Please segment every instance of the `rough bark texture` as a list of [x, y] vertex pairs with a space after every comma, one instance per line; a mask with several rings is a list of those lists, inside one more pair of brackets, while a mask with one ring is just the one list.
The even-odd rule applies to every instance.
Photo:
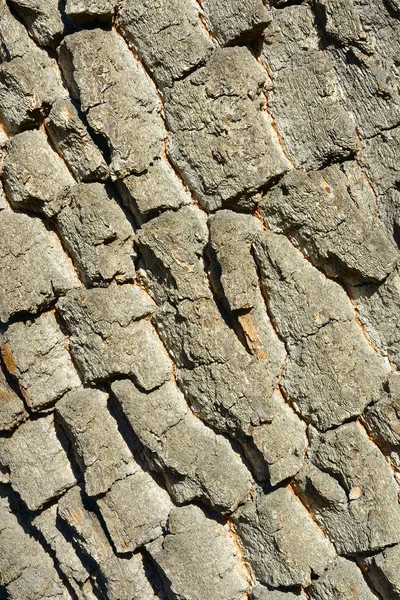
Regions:
[[25, 600], [400, 600], [400, 267], [400, 202], [399, 1], [387, 0], [0, 0], [0, 599]]

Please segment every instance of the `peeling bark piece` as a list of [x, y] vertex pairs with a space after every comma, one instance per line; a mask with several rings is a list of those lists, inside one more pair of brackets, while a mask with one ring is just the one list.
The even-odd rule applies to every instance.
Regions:
[[257, 577], [260, 582], [274, 587], [299, 585], [306, 586], [310, 584], [312, 574], [321, 575], [335, 557], [334, 548], [310, 516], [305, 508], [289, 488], [281, 488], [267, 495], [260, 489], [256, 490], [254, 498], [235, 513], [234, 520], [247, 557]]
[[282, 151], [268, 115], [263, 108], [265, 99], [263, 92], [266, 77], [264, 71], [245, 46], [215, 50], [207, 64], [181, 81], [176, 82], [166, 99], [165, 109], [167, 124], [171, 132], [168, 141], [167, 150], [171, 158], [181, 172], [186, 183], [206, 210], [214, 210], [227, 204], [251, 208], [254, 204], [253, 195], [273, 178], [291, 168]]
[[233, 332], [226, 324], [213, 301], [207, 297], [196, 301], [184, 300], [179, 303], [175, 310], [170, 305], [166, 304], [159, 309], [154, 317], [159, 332], [163, 340], [169, 347], [179, 367], [186, 367], [193, 369], [205, 365], [227, 363], [231, 359], [240, 356], [245, 363], [256, 362], [252, 356], [247, 353]]
[[68, 525], [75, 543], [84, 553], [99, 565], [103, 564], [113, 556], [113, 550], [110, 544], [99, 520], [94, 512], [87, 509], [84, 505], [80, 488], [77, 485], [68, 491], [59, 501], [57, 507], [57, 514], [62, 521]]
[[48, 501], [58, 497], [75, 483], [75, 478], [73, 474], [66, 454], [56, 434], [52, 415], [32, 421], [27, 421], [18, 428], [11, 437], [0, 440], [0, 461], [9, 467], [11, 485], [19, 494], [30, 510], [34, 511], [39, 509]]
[[259, 267], [261, 284], [273, 320], [278, 333], [291, 344], [295, 344], [302, 339], [317, 334], [320, 329], [334, 323], [351, 321], [354, 317], [354, 310], [348, 297], [340, 285], [328, 279], [310, 264], [285, 236], [267, 230], [261, 233], [253, 244], [254, 254]]
[[250, 600], [307, 600], [307, 597], [303, 593], [297, 594], [285, 591], [272, 590], [257, 583], [251, 592], [249, 596]]
[[[172, 505], [167, 492], [158, 486], [151, 476], [139, 468], [135, 474], [115, 483], [111, 490], [97, 502], [99, 508], [117, 552], [130, 552], [160, 535], [169, 515]], [[60, 501], [58, 510], [62, 519], [68, 523], [74, 532], [74, 538], [88, 556], [93, 558], [101, 568], [105, 565], [106, 578], [112, 575], [106, 565], [113, 553], [106, 536], [95, 514], [89, 511], [84, 507], [79, 489], [75, 488], [66, 494]]]
[[11, 205], [18, 210], [24, 209], [42, 212], [49, 217], [53, 216], [60, 208], [59, 195], [75, 183], [65, 164], [48, 143], [45, 133], [40, 130], [22, 132], [11, 139], [9, 146], [9, 152], [4, 163], [5, 187]]
[[69, 390], [80, 385], [80, 380], [67, 349], [67, 339], [61, 331], [57, 323], [54, 313], [49, 312], [41, 315], [34, 321], [23, 323], [15, 323], [10, 325], [4, 336], [4, 343], [2, 347], [3, 359], [10, 373], [17, 378], [21, 391], [24, 396], [29, 407], [34, 411], [40, 410], [53, 403]]
[[343, 558], [339, 557], [336, 563], [332, 566], [317, 580], [312, 583], [307, 590], [307, 592], [311, 600], [348, 600], [353, 596], [359, 600], [376, 600], [376, 595], [371, 592], [367, 585], [359, 568], [352, 562]]
[[35, 47], [26, 51], [22, 56], [17, 56], [10, 61], [3, 63], [0, 67], [0, 116], [7, 129], [14, 133], [29, 126], [38, 125], [49, 112], [52, 104], [58, 97], [65, 97], [66, 93], [63, 87], [61, 78], [56, 61], [50, 58], [45, 51]]
[[64, 31], [64, 24], [58, 0], [11, 0], [11, 4], [25, 24], [30, 34], [37, 43], [41, 46], [50, 46], [54, 47], [58, 45]]
[[209, 218], [210, 242], [221, 271], [220, 277], [222, 289], [232, 311], [238, 311], [244, 309], [252, 309], [255, 305], [259, 290], [259, 286], [256, 268], [250, 251], [252, 242], [262, 230], [260, 222], [251, 215], [245, 215], [226, 210], [221, 210]]
[[133, 241], [134, 235], [132, 227], [124, 213], [106, 187], [99, 183], [87, 184], [83, 183], [70, 188], [63, 201], [64, 207], [56, 216], [56, 220], [60, 236], [78, 268], [82, 278], [90, 284], [114, 280], [121, 282], [133, 280], [135, 276]]
[[334, 72], [334, 62], [328, 53], [318, 49], [317, 33], [314, 27], [314, 16], [309, 5], [291, 6], [284, 10], [275, 10], [273, 23], [265, 32], [265, 40], [260, 58], [267, 68], [273, 84], [268, 94], [268, 104], [287, 150], [296, 167], [311, 169], [319, 168], [329, 162], [345, 158], [357, 151], [358, 143], [354, 123], [348, 113], [343, 99], [340, 94], [339, 83]]
[[66, 538], [58, 527], [57, 520], [57, 506], [56, 504], [42, 512], [34, 518], [33, 524], [40, 532], [54, 553], [60, 569], [74, 588], [83, 584], [89, 577], [89, 573], [86, 567], [84, 566], [76, 553], [72, 543]]
[[400, 546], [396, 545], [385, 549], [380, 553], [370, 557], [361, 558], [362, 567], [367, 570], [367, 577], [383, 600], [400, 600], [400, 575], [399, 571], [400, 557]]
[[380, 357], [368, 343], [356, 322], [353, 308], [343, 289], [333, 281], [328, 280], [311, 265], [290, 243], [286, 238], [266, 230], [254, 244], [255, 255], [260, 267], [261, 279], [271, 314], [278, 332], [288, 342], [289, 358], [282, 383], [283, 389], [296, 406], [303, 417], [320, 429], [324, 430], [340, 423], [352, 416], [361, 414], [368, 404], [379, 398], [382, 384], [390, 369], [389, 365]]
[[65, 12], [72, 21], [85, 24], [95, 20], [106, 21], [111, 21], [114, 15], [116, 9], [119, 3], [117, 0], [67, 0], [65, 8]]
[[[269, 481], [273, 486], [295, 475], [303, 465], [308, 444], [305, 425], [290, 407], [285, 402], [280, 392], [276, 390], [266, 403], [271, 415], [266, 422], [254, 428], [252, 432], [252, 442], [255, 448], [254, 457], [251, 461], [255, 472], [260, 480], [265, 479], [265, 471], [267, 471]], [[253, 452], [248, 449], [249, 458]]]
[[[160, 103], [153, 84], [140, 64], [134, 57], [122, 38], [116, 32], [96, 29], [80, 31], [65, 38], [59, 48], [60, 65], [72, 95], [80, 101], [82, 110], [86, 113], [88, 122], [94, 131], [106, 140], [111, 154], [110, 171], [116, 179], [132, 173], [143, 173], [161, 153], [162, 142], [165, 135], [161, 119], [158, 114]], [[97, 69], [92, 69], [95, 62]]]
[[107, 491], [117, 479], [122, 479], [136, 470], [137, 466], [128, 448], [118, 430], [117, 424], [109, 412], [107, 406], [107, 394], [98, 390], [79, 388], [68, 393], [57, 403], [56, 412], [64, 429], [71, 440], [75, 457], [84, 475], [85, 483], [85, 490], [88, 496], [96, 496]]
[[214, 278], [219, 277], [218, 283], [213, 285], [215, 289], [218, 285], [223, 289], [215, 292], [221, 296], [220, 301], [227, 302], [237, 321], [238, 327], [242, 332], [250, 352], [260, 359], [268, 361], [271, 371], [276, 370], [278, 376], [283, 368], [286, 352], [283, 344], [278, 338], [268, 316], [260, 288], [257, 270], [251, 250], [251, 244], [262, 230], [261, 224], [253, 216], [240, 214], [225, 210], [221, 210], [209, 219], [210, 241], [212, 250], [211, 265], [216, 262], [215, 272], [219, 269], [220, 273], [214, 273]]
[[393, 373], [388, 380], [389, 390], [389, 394], [384, 396], [376, 403], [367, 408], [364, 414], [364, 419], [368, 428], [370, 435], [378, 445], [387, 454], [394, 465], [400, 470], [400, 373]]
[[27, 417], [27, 414], [23, 402], [10, 386], [8, 383], [2, 368], [0, 366], [0, 432], [14, 429], [19, 423]]
[[23, 56], [27, 51], [35, 48], [35, 45], [29, 36], [23, 24], [12, 15], [7, 4], [6, 0], [0, 0], [0, 62], [7, 62], [19, 56]]
[[[271, 373], [275, 372], [278, 376], [281, 372], [286, 358], [286, 353], [284, 345], [277, 335], [271, 323], [261, 291], [258, 289], [255, 297], [254, 306], [249, 310], [245, 310], [237, 312], [237, 320], [244, 337], [245, 343], [250, 353], [260, 360], [268, 363]], [[255, 266], [251, 264], [251, 269]]]
[[[268, 399], [272, 395], [275, 384], [264, 365], [251, 359], [247, 353], [234, 351], [230, 360], [213, 362], [188, 369], [182, 368], [178, 370], [177, 377], [194, 412], [210, 425], [223, 432], [228, 432], [242, 441], [244, 437], [252, 435], [254, 428], [272, 419], [271, 408], [268, 403]], [[254, 468], [260, 468], [256, 461]]]
[[212, 30], [217, 40], [223, 45], [233, 45], [239, 43], [249, 43], [256, 37], [262, 34], [262, 31], [271, 20], [271, 15], [269, 11], [262, 0], [250, 0], [244, 4], [239, 0], [233, 0], [229, 2], [222, 0], [204, 0], [203, 7], [206, 19], [210, 22]]
[[74, 542], [89, 559], [97, 564], [97, 570], [93, 572], [92, 576], [95, 580], [97, 594], [93, 598], [106, 596], [110, 600], [155, 600], [154, 593], [147, 578], [143, 561], [143, 557], [139, 554], [124, 558], [116, 557], [100, 522], [95, 513], [85, 508], [79, 488], [75, 487], [67, 492], [58, 503], [58, 515], [70, 529]]
[[371, 339], [382, 352], [386, 353], [393, 362], [400, 367], [400, 325], [397, 317], [400, 304], [400, 277], [399, 270], [397, 269], [379, 286], [371, 285], [352, 288], [351, 293], [357, 305], [360, 318], [365, 327], [367, 332]]
[[185, 188], [166, 160], [161, 159], [155, 161], [153, 165], [149, 167], [148, 171], [140, 175], [131, 175], [118, 182], [120, 192], [134, 215], [139, 217], [140, 221], [144, 217], [151, 217], [156, 213], [169, 209], [177, 208], [191, 203], [191, 199], [190, 195]]
[[326, 433], [314, 440], [308, 455], [311, 462], [299, 475], [296, 485], [303, 499], [316, 519], [325, 530], [334, 544], [338, 553], [348, 555], [379, 550], [400, 540], [400, 507], [398, 501], [398, 487], [391, 470], [384, 457], [377, 447], [369, 440], [365, 431], [358, 423], [348, 423]]
[[208, 231], [204, 216], [196, 207], [182, 207], [179, 211], [167, 211], [145, 224], [137, 233], [137, 242], [141, 250], [147, 267], [150, 271], [151, 285], [153, 292], [159, 303], [167, 301], [174, 303], [186, 298], [192, 300], [211, 297], [202, 259], [205, 245], [208, 239]]
[[[237, 600], [241, 599], [248, 587], [248, 575], [245, 567], [240, 558], [240, 551], [229, 531], [215, 520], [208, 519], [198, 507], [193, 506], [172, 509], [168, 525], [168, 532], [166, 536], [157, 540], [148, 546], [149, 551], [173, 595], [184, 600], [188, 600], [192, 598], [209, 598], [214, 597], [220, 600]], [[199, 548], [201, 548], [202, 558], [199, 562]]]
[[71, 353], [82, 371], [86, 383], [101, 381], [115, 375], [131, 375], [142, 389], [150, 390], [159, 386], [171, 377], [172, 371], [171, 363], [161, 342], [149, 320], [145, 318], [153, 312], [154, 306], [150, 298], [137, 286], [129, 284], [121, 285], [112, 284], [107, 288], [96, 288], [68, 294], [58, 302], [57, 307], [71, 335], [70, 342]]
[[173, 382], [168, 382], [150, 394], [141, 393], [129, 380], [115, 382], [111, 387], [136, 435], [148, 451], [148, 455], [157, 468], [166, 475], [168, 488], [175, 502], [182, 503], [200, 498], [214, 508], [225, 512], [235, 510], [240, 503], [245, 500], [250, 492], [252, 483], [251, 476], [238, 454], [234, 452], [229, 442], [209, 429], [191, 413], [182, 394]]
[[141, 546], [155, 539], [161, 535], [173, 505], [167, 492], [157, 484], [150, 474], [139, 468], [135, 473], [122, 480], [115, 483], [105, 495], [96, 501], [116, 550], [121, 553], [132, 552]]
[[59, 295], [79, 286], [79, 281], [73, 269], [70, 259], [66, 256], [56, 235], [52, 232], [47, 230], [39, 219], [6, 210], [0, 212], [0, 318], [1, 322], [7, 322], [10, 316], [23, 312], [35, 313], [38, 309], [46, 306]]
[[16, 517], [12, 512], [6, 498], [2, 497], [0, 501], [0, 542], [1, 546], [0, 565], [0, 586], [6, 586], [8, 600], [21, 600], [21, 598], [30, 598], [34, 600], [39, 600], [43, 598], [51, 598], [55, 600], [70, 600], [71, 596], [64, 587], [55, 569], [51, 557], [47, 554], [42, 546], [27, 533], [23, 529], [18, 522]]
[[374, 223], [372, 216], [357, 207], [349, 192], [349, 178], [338, 166], [334, 165], [321, 171], [309, 172], [292, 171], [285, 176], [273, 190], [266, 195], [261, 205], [261, 212], [266, 221], [272, 226], [293, 237], [307, 253], [314, 264], [322, 269], [331, 277], [340, 277], [351, 283], [378, 282], [386, 278], [393, 269], [399, 257], [399, 252], [392, 241], [379, 224]]
[[69, 100], [63, 98], [55, 101], [45, 122], [46, 129], [51, 140], [58, 153], [61, 154], [63, 158], [77, 179], [83, 181], [102, 180], [108, 178], [108, 167], [100, 151], [90, 136], [85, 126], [81, 120], [75, 107]]
[[207, 59], [213, 49], [213, 45], [206, 32], [201, 25], [199, 17], [199, 8], [194, 0], [187, 0], [183, 3], [179, 0], [169, 0], [166, 4], [161, 0], [126, 0], [123, 5], [118, 17], [118, 25], [128, 42], [132, 44], [153, 74], [161, 88], [172, 85], [175, 80], [180, 79], [193, 70]]

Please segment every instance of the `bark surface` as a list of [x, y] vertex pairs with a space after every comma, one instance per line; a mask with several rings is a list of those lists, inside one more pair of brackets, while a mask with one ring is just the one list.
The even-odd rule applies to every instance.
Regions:
[[400, 600], [400, 199], [399, 0], [37, 0], [0, 0], [0, 599], [27, 600]]

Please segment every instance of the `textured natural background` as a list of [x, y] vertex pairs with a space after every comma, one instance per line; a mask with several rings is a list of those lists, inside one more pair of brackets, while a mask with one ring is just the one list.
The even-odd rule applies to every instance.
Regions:
[[1, 323], [0, 424], [0, 597], [15, 600], [399, 600], [400, 594], [400, 277], [397, 268], [400, 240], [399, 121], [399, 0], [313, 0], [308, 1], [215, 0], [0, 0], [0, 319]]

